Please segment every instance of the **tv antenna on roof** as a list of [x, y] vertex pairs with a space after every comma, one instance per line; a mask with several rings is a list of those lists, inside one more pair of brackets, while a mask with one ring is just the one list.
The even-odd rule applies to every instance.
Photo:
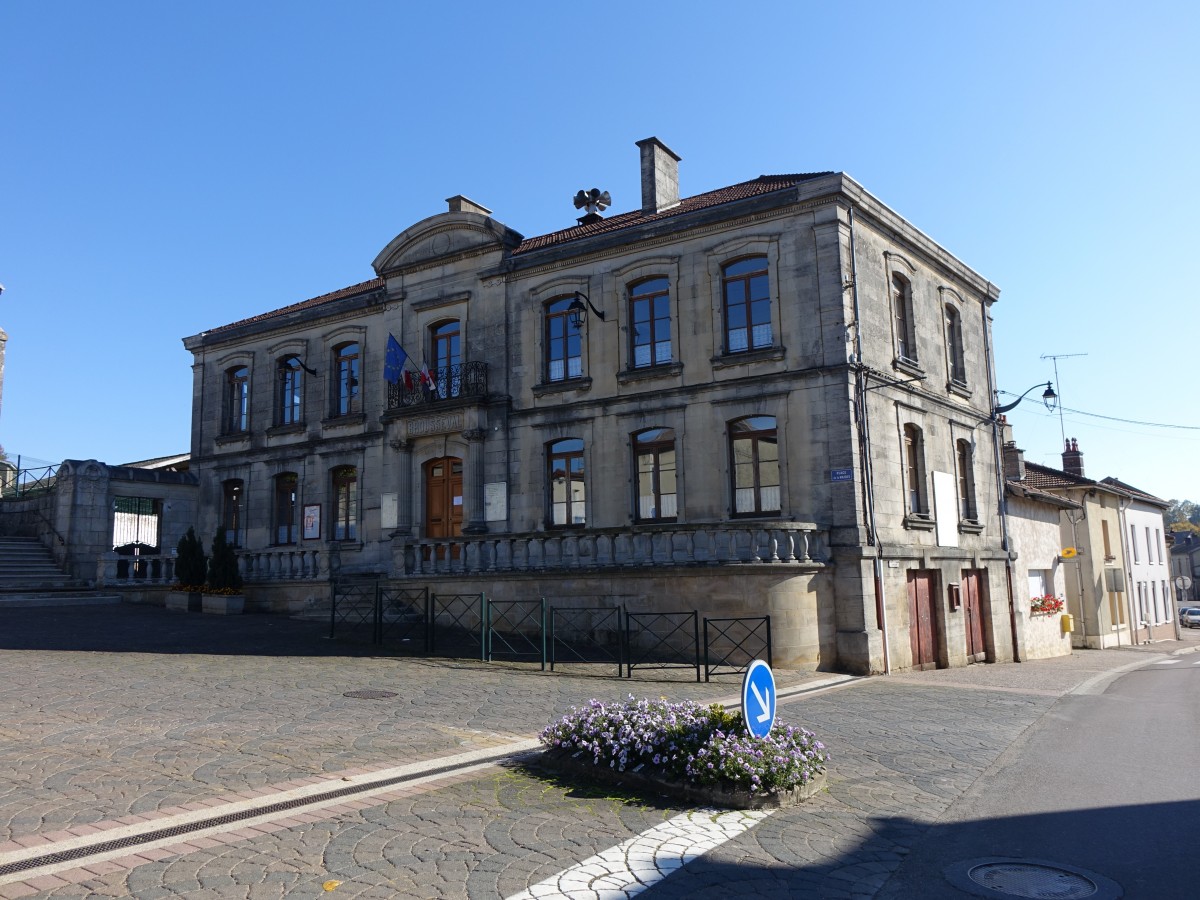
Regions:
[[1086, 353], [1074, 353], [1070, 354], [1043, 354], [1040, 358], [1043, 360], [1048, 359], [1052, 360], [1055, 374], [1054, 383], [1058, 386], [1060, 399], [1059, 398], [1058, 410], [1060, 421], [1060, 432], [1065, 445], [1066, 440], [1065, 435], [1065, 428], [1063, 417], [1062, 385], [1057, 368], [1057, 360], [1064, 358], [1082, 357], [1089, 355]]

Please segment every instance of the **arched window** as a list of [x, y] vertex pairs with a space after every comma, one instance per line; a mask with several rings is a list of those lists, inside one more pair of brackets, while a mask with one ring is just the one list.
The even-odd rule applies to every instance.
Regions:
[[285, 425], [300, 423], [303, 419], [303, 364], [297, 356], [292, 355], [280, 359], [277, 366], [277, 384], [278, 388], [277, 405], [277, 424]]
[[724, 321], [726, 352], [733, 353], [768, 347], [773, 343], [768, 265], [766, 256], [756, 256], [739, 260], [724, 266], [722, 270], [724, 309]]
[[360, 396], [360, 354], [358, 342], [351, 342], [334, 347], [333, 371], [334, 375], [334, 416], [342, 416], [353, 414], [361, 411]]
[[753, 416], [731, 422], [729, 428], [734, 505], [734, 516], [770, 515], [779, 513], [781, 509], [779, 460], [777, 440], [776, 419], [772, 416]]
[[230, 434], [248, 431], [249, 401], [249, 369], [245, 366], [237, 366], [227, 370], [225, 380], [225, 433]]
[[904, 463], [903, 482], [905, 489], [905, 508], [908, 515], [928, 517], [927, 494], [925, 486], [925, 473], [923, 439], [921, 431], [915, 424], [906, 424], [903, 429], [903, 457]]
[[574, 299], [573, 295], [553, 299], [546, 305], [544, 342], [546, 363], [545, 376], [547, 382], [559, 382], [583, 377], [581, 329], [572, 323], [569, 308]]
[[902, 274], [892, 274], [892, 298], [895, 326], [896, 353], [898, 358], [912, 362], [918, 361], [913, 318], [912, 290], [911, 283]]
[[432, 353], [435, 370], [433, 374], [439, 395], [443, 398], [460, 396], [462, 384], [461, 359], [461, 340], [460, 323], [455, 319], [435, 326], [431, 330]]
[[630, 351], [631, 367], [642, 368], [670, 363], [672, 359], [672, 347], [669, 281], [664, 277], [654, 277], [637, 283], [629, 289]]
[[674, 430], [669, 428], [650, 428], [633, 434], [633, 443], [637, 507], [635, 518], [639, 521], [673, 521], [677, 516], [677, 461]]
[[353, 466], [340, 466], [332, 470], [333, 512], [332, 539], [336, 541], [352, 541], [357, 539], [357, 469]]
[[297, 494], [298, 478], [295, 472], [285, 472], [276, 476], [274, 480], [274, 543], [278, 545], [288, 545], [297, 543]]
[[957, 308], [950, 304], [946, 304], [945, 310], [946, 343], [949, 374], [951, 381], [961, 384], [966, 384], [966, 375], [962, 328], [961, 316]]
[[553, 527], [581, 527], [586, 524], [584, 466], [584, 445], [581, 439], [564, 439], [549, 444], [546, 451], [549, 506], [549, 524]]
[[960, 519], [967, 521], [976, 521], [978, 516], [976, 502], [973, 466], [973, 451], [971, 443], [963, 438], [956, 442], [956, 462], [960, 508]]
[[244, 516], [243, 504], [244, 498], [244, 482], [240, 479], [231, 479], [223, 482], [222, 489], [223, 498], [222, 513], [222, 522], [225, 532], [226, 541], [233, 547], [240, 547]]

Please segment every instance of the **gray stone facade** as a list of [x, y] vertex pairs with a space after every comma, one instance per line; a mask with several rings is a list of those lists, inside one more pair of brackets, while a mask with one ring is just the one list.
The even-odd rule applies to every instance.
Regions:
[[[777, 662], [865, 672], [1013, 658], [992, 411], [991, 309], [999, 291], [840, 172], [766, 177], [679, 201], [677, 156], [655, 139], [640, 142], [643, 198], [640, 209], [527, 240], [466, 197], [400, 233], [376, 256], [370, 281], [184, 339], [194, 358], [192, 470], [199, 477], [199, 532], [209, 534], [225, 519], [240, 546], [249, 587], [282, 609], [331, 568], [457, 590], [631, 609], [698, 609], [704, 616], [772, 615]], [[928, 614], [934, 658], [914, 660], [913, 571], [933, 587]], [[408, 351], [410, 374], [428, 364], [438, 390], [384, 380], [389, 334]], [[639, 439], [667, 434], [668, 450], [644, 451]], [[570, 299], [585, 318], [575, 327], [563, 319]], [[637, 299], [647, 283], [662, 289], [654, 303]], [[970, 648], [972, 615], [987, 646]], [[975, 586], [969, 603], [956, 600], [968, 580]]]

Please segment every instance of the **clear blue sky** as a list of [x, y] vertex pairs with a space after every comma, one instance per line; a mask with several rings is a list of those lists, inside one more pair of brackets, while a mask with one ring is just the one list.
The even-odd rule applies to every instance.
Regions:
[[[371, 278], [370, 262], [392, 237], [462, 192], [525, 236], [574, 224], [573, 193], [596, 185], [611, 192], [616, 213], [639, 204], [636, 140], [655, 134], [682, 156], [681, 189], [686, 196], [767, 173], [842, 170], [1003, 290], [995, 311], [998, 385], [1015, 394], [1054, 377], [1048, 354], [1088, 354], [1060, 361], [1058, 392], [1073, 411], [1200, 428], [1194, 381], [1200, 320], [1195, 296], [1200, 139], [1200, 15], [1194, 2], [822, 3], [214, 3], [8, 3], [0, 10], [0, 324], [9, 334], [0, 441], [11, 455], [50, 461], [88, 456], [116, 463], [188, 450], [192, 370], [181, 337]], [[1200, 430], [1150, 428], [1068, 413], [1065, 434], [1079, 439], [1089, 477], [1113, 475], [1161, 496], [1200, 500]], [[1060, 465], [1061, 425], [1037, 403], [1038, 391], [1009, 417], [1029, 460]]]

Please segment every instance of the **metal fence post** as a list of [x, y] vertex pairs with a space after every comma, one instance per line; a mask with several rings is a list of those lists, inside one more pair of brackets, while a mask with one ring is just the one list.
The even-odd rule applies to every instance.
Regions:
[[[487, 629], [481, 633], [481, 661], [486, 661], [490, 660], [491, 643], [490, 638], [490, 620]], [[480, 592], [480, 621], [482, 625], [486, 619], [490, 619], [490, 611], [485, 593]]]

